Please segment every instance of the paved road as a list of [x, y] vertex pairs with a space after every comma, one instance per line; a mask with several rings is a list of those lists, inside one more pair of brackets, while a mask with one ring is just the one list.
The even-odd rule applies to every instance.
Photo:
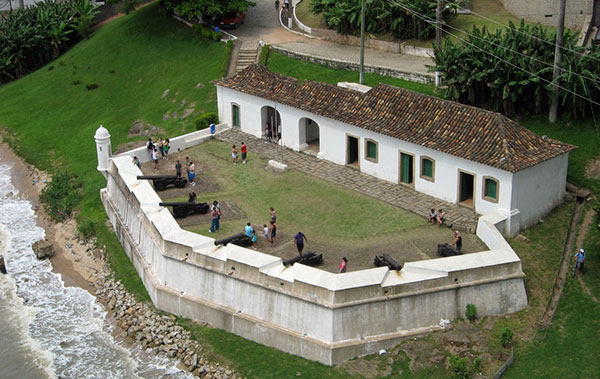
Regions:
[[[250, 8], [247, 14], [245, 23], [239, 26], [238, 29], [229, 31], [243, 42], [245, 46], [256, 44], [261, 40], [271, 45], [281, 46], [286, 49], [323, 58], [340, 60], [348, 62], [359, 63], [360, 55], [359, 47], [339, 44], [332, 42], [304, 37], [288, 31], [279, 24], [278, 18], [274, 5], [274, 0], [255, 0], [257, 6]], [[391, 53], [365, 48], [365, 65], [393, 68], [404, 71], [430, 74], [426, 66], [432, 64], [431, 59], [409, 55]]]

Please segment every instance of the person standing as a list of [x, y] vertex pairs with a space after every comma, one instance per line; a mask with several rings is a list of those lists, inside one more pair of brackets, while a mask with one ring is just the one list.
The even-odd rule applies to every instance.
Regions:
[[270, 221], [269, 231], [269, 235], [271, 244], [273, 244], [277, 242], [277, 227], [275, 222], [274, 221]]
[[459, 231], [455, 229], [454, 234], [454, 242], [451, 244], [460, 252], [461, 252], [462, 246], [462, 237]]
[[189, 171], [189, 181], [190, 181], [192, 186], [194, 186], [196, 185], [195, 180], [195, 166], [193, 162], [191, 161], [190, 160]]
[[181, 178], [181, 173], [182, 175], [181, 169], [182, 171], [182, 166], [179, 160], [177, 160], [175, 165], [176, 175], [177, 178]]
[[185, 164], [186, 172], [188, 179], [189, 182], [190, 173], [189, 168], [190, 164], [190, 160], [188, 156], [187, 158], [186, 156], [185, 161], [186, 159]]
[[134, 156], [133, 159], [132, 163], [135, 165], [141, 170], [141, 164], [138, 158], [136, 157], [138, 156]]
[[257, 248], [257, 244], [256, 246], [257, 238], [256, 231], [254, 230], [252, 230], [251, 239], [252, 245], [252, 247], [255, 251]]
[[170, 141], [169, 139], [165, 139], [164, 143], [163, 141], [164, 159], [169, 161], [168, 154], [170, 147]]
[[158, 148], [160, 153], [161, 158], [164, 159], [165, 159], [164, 146], [164, 142], [162, 138], [159, 138], [158, 142], [157, 143]]
[[216, 213], [216, 218], [214, 222], [214, 230], [212, 225], [211, 224], [211, 229], [213, 229], [213, 231], [218, 231], [220, 227], [220, 218], [222, 214], [221, 211], [220, 206], [217, 200], [215, 200], [211, 206], [211, 216], [214, 209]]
[[241, 147], [242, 163], [245, 164], [246, 164], [247, 152], [247, 147], [245, 143], [243, 141]]
[[271, 127], [269, 122], [267, 122], [265, 126], [266, 142], [270, 142], [271, 136]]
[[295, 244], [297, 248], [298, 252], [300, 256], [302, 255], [302, 251], [304, 247], [304, 243], [305, 241], [308, 242], [308, 240], [305, 234], [301, 232], [299, 232], [295, 235], [294, 240]]
[[148, 150], [149, 159], [152, 159], [152, 152], [154, 148], [154, 144], [153, 143], [152, 138], [149, 138], [146, 144], [147, 152]]
[[272, 243], [271, 239], [269, 238], [270, 232], [270, 228], [265, 224], [263, 224], [263, 226], [264, 238], [268, 241]]
[[339, 273], [345, 273], [347, 270], [347, 262], [348, 262], [346, 257], [343, 257], [341, 263], [340, 261], [339, 269]]
[[273, 207], [270, 207], [270, 219], [272, 223], [276, 223], [276, 213]]
[[581, 275], [583, 275], [584, 266], [584, 262], [586, 257], [584, 249], [580, 249], [574, 256], [576, 260], [576, 266], [577, 272]]
[[236, 165], [237, 163], [238, 155], [238, 151], [236, 147], [236, 145], [232, 145], [232, 159], [233, 165]]
[[154, 162], [154, 169], [157, 170], [159, 169], [158, 164], [158, 152], [156, 148], [157, 147], [154, 147], [151, 154], [152, 158], [152, 159]]
[[197, 194], [196, 196], [195, 192], [190, 192], [188, 196], [188, 202], [193, 203], [197, 202], [196, 201]]
[[209, 230], [210, 233], [214, 233], [218, 231], [219, 225], [219, 212], [217, 208], [213, 207], [211, 209], [211, 226]]
[[275, 0], [275, 8], [277, 13], [279, 12], [280, 0]]

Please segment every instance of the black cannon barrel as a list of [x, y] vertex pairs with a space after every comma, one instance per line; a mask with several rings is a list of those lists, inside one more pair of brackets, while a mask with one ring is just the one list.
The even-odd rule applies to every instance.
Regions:
[[307, 260], [315, 256], [315, 253], [311, 252], [307, 252], [307, 253], [302, 254], [302, 256], [296, 256], [283, 262], [283, 265], [286, 266], [292, 265], [303, 260]]
[[183, 202], [161, 202], [160, 201], [159, 206], [169, 207], [168, 206], [190, 206], [202, 204], [204, 203]]
[[137, 179], [140, 180], [147, 180], [166, 179], [177, 179], [177, 176], [175, 175], [140, 175], [142, 176], [137, 176]]
[[387, 266], [390, 270], [395, 270], [400, 271], [403, 267], [395, 261], [392, 257], [387, 254], [384, 254], [380, 256], [376, 256], [374, 260], [374, 264], [379, 267]]
[[226, 246], [229, 243], [235, 240], [240, 239], [245, 237], [245, 234], [243, 233], [238, 233], [238, 234], [219, 240], [215, 240], [214, 243], [215, 246], [222, 245]]

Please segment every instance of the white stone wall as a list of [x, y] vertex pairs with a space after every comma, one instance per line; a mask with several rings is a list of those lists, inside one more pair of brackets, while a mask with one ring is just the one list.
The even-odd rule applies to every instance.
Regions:
[[264, 344], [330, 365], [395, 345], [404, 337], [433, 330], [441, 318], [453, 318], [464, 313], [466, 304], [475, 303], [481, 316], [518, 311], [527, 306], [520, 260], [493, 225], [506, 219], [499, 215], [486, 223], [480, 220], [481, 239], [493, 250], [462, 256], [407, 263], [400, 273], [378, 268], [341, 274], [335, 274], [299, 264], [285, 268], [279, 258], [235, 246], [215, 247], [212, 238], [181, 230], [167, 209], [158, 206], [160, 199], [147, 181], [138, 181], [139, 169], [131, 163], [129, 155], [111, 158], [107, 188], [101, 191], [101, 197], [116, 234], [143, 281], [155, 306], [163, 310], [204, 322]]
[[523, 228], [536, 223], [556, 206], [562, 202], [565, 194], [569, 154], [565, 154], [514, 174], [513, 185], [513, 192], [512, 209], [519, 209], [520, 213], [521, 227]]
[[[528, 21], [546, 25], [557, 26], [560, 1], [538, 0], [530, 0], [526, 1], [520, 0], [500, 0], [506, 9], [513, 15], [519, 18], [523, 18]], [[593, 2], [598, 0], [570, 0], [566, 1], [565, 14], [565, 25], [567, 28], [580, 29], [585, 21], [585, 18], [592, 15], [593, 6]]]

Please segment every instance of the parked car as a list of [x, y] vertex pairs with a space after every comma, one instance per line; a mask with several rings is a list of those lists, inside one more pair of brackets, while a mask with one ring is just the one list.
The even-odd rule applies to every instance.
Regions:
[[246, 12], [231, 12], [223, 15], [220, 20], [219, 25], [223, 28], [231, 28], [235, 29], [241, 24], [243, 24], [246, 14]]

